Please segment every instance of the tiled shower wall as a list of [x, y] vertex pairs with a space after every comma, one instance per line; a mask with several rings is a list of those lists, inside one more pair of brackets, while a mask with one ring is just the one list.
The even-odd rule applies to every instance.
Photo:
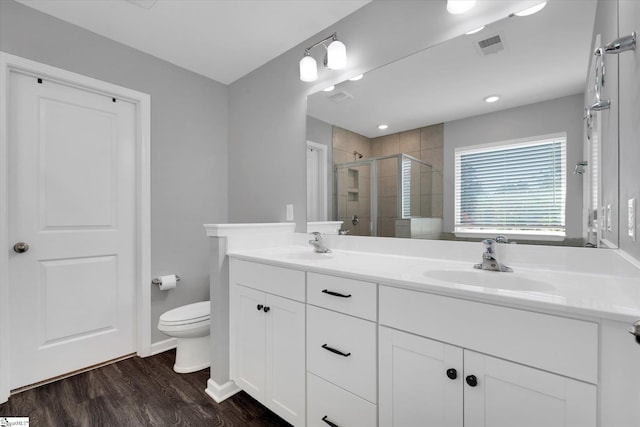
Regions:
[[[353, 151], [361, 153], [363, 158], [387, 156], [402, 153], [408, 154], [433, 166], [431, 171], [426, 168], [416, 168], [412, 170], [420, 176], [412, 175], [412, 182], [420, 182], [419, 186], [412, 185], [411, 216], [443, 218], [443, 182], [442, 178], [443, 158], [443, 123], [388, 135], [371, 139], [338, 127], [333, 127], [333, 154], [335, 164], [358, 160]], [[394, 158], [379, 162], [378, 169], [378, 235], [385, 237], [395, 236], [395, 221], [397, 217], [397, 181], [398, 177], [397, 162]], [[338, 197], [344, 198], [335, 205], [339, 206], [338, 219], [344, 221], [344, 227], [351, 229], [351, 234], [360, 235], [369, 235], [370, 207], [370, 197], [369, 193], [370, 177], [368, 168], [363, 167], [359, 173], [359, 201], [348, 201], [348, 188], [339, 188]], [[353, 227], [351, 220], [354, 212], [358, 213], [361, 222]], [[346, 183], [347, 169], [338, 181]]]

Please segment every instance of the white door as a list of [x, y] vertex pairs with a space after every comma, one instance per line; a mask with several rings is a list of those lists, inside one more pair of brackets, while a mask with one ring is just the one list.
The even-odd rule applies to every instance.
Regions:
[[381, 427], [413, 427], [420, 426], [463, 427], [463, 350], [458, 347], [384, 327], [379, 327], [379, 423]]
[[273, 295], [267, 293], [265, 306], [266, 336], [266, 406], [293, 425], [304, 425], [305, 417], [305, 312], [305, 304]]
[[233, 313], [235, 336], [231, 338], [234, 343], [232, 378], [237, 385], [257, 400], [264, 402], [266, 377], [265, 370], [265, 351], [266, 347], [265, 322], [265, 315], [264, 311], [266, 295], [262, 292], [242, 286], [234, 286], [233, 295], [234, 304]]
[[327, 210], [328, 202], [328, 177], [327, 162], [328, 164], [327, 146], [309, 141], [307, 141], [306, 155], [307, 161], [307, 221], [311, 222], [328, 220], [328, 214]]
[[46, 80], [40, 82], [32, 76], [11, 72], [9, 90], [9, 245], [24, 241], [30, 248], [21, 254], [12, 249], [9, 261], [10, 339], [10, 388], [16, 388], [80, 369], [131, 353], [135, 351], [135, 291], [136, 259], [135, 242], [136, 210], [135, 151], [136, 135], [135, 106], [131, 103]]
[[568, 378], [466, 350], [464, 350], [465, 376], [474, 375], [476, 379], [475, 386], [465, 385], [464, 399], [465, 405], [464, 415], [465, 427], [582, 427], [595, 427], [597, 423], [597, 399], [596, 386]]

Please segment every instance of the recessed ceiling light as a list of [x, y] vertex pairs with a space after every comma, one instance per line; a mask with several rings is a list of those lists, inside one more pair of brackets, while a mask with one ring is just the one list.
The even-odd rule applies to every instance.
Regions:
[[477, 0], [447, 0], [447, 11], [452, 14], [459, 14], [464, 13], [470, 10], [475, 4]]
[[323, 90], [323, 91], [328, 92], [332, 91], [336, 88], [334, 87], [336, 86], [332, 85], [324, 89]]
[[524, 16], [528, 16], [536, 13], [543, 9], [546, 5], [546, 1], [539, 4], [516, 13], [514, 14], [517, 16], [523, 17]]
[[474, 34], [479, 32], [485, 28], [485, 26], [482, 26], [480, 27], [465, 33], [467, 35], [469, 35]]
[[388, 127], [388, 125], [384, 124], [380, 124], [379, 126], [378, 124], [378, 129], [381, 130], [386, 130]]
[[349, 79], [351, 81], [357, 81], [362, 79], [364, 75], [362, 74], [358, 74], [360, 75], [357, 75]]
[[501, 98], [497, 95], [492, 95], [484, 98], [484, 101], [488, 103], [493, 103], [499, 100]]

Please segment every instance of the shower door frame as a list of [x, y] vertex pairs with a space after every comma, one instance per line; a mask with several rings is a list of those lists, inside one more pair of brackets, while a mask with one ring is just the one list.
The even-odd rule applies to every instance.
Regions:
[[[378, 221], [378, 161], [397, 158], [397, 173], [396, 192], [397, 196], [396, 209], [396, 219], [403, 219], [402, 210], [402, 192], [403, 188], [402, 169], [402, 163], [404, 159], [408, 159], [429, 167], [433, 168], [433, 166], [423, 161], [405, 153], [396, 154], [335, 164], [333, 168], [334, 176], [334, 195], [338, 196], [339, 182], [337, 171], [339, 167], [347, 169], [354, 167], [369, 165], [370, 169], [370, 223], [369, 228], [370, 232], [370, 236], [375, 237], [378, 235], [377, 229]], [[339, 200], [337, 196], [334, 202], [333, 216], [337, 219], [339, 218], [338, 212]]]

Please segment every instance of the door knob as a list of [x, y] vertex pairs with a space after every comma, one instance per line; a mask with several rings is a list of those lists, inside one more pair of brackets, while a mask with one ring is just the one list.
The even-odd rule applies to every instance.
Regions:
[[29, 246], [27, 243], [23, 242], [18, 242], [13, 246], [13, 250], [17, 253], [23, 253], [28, 251], [29, 250]]
[[457, 377], [457, 370], [452, 368], [448, 369], [447, 368], [446, 374], [449, 379], [455, 380]]

